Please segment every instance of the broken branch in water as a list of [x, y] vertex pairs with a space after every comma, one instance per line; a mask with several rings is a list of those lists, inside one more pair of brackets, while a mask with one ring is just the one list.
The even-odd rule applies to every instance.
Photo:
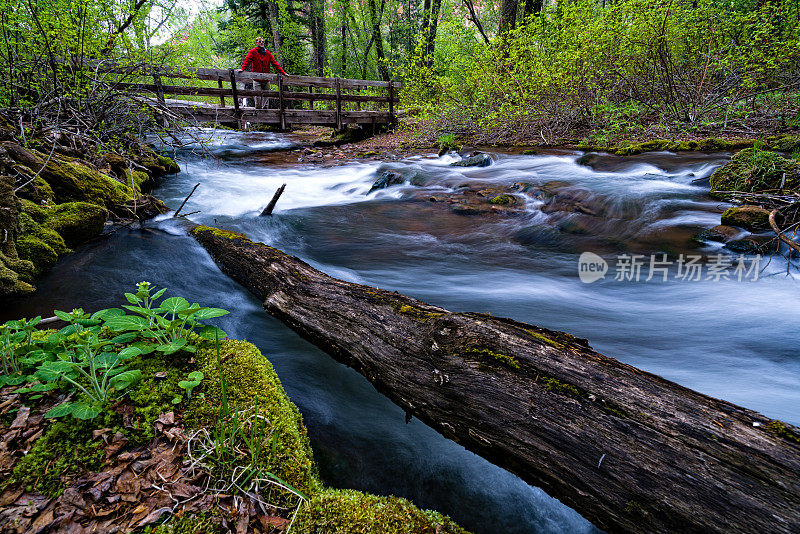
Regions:
[[271, 200], [267, 206], [260, 215], [263, 216], [271, 215], [274, 208], [278, 200], [282, 194], [287, 184], [282, 184], [276, 191]]
[[184, 206], [200, 184], [201, 183], [197, 183], [193, 188], [191, 191], [183, 201], [180, 206], [176, 211], [173, 216], [173, 217], [177, 217]]

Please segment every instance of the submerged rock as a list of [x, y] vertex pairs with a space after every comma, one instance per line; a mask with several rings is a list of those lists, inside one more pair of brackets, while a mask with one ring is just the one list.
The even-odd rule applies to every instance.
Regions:
[[367, 193], [367, 195], [378, 189], [383, 189], [395, 185], [399, 185], [405, 183], [405, 179], [402, 174], [388, 171], [382, 173], [378, 179], [373, 184], [371, 188]]
[[729, 208], [721, 215], [721, 221], [723, 225], [740, 227], [751, 231], [766, 230], [770, 229], [768, 218], [770, 211], [759, 206], [745, 205]]
[[466, 158], [460, 161], [456, 162], [450, 164], [450, 166], [461, 167], [486, 167], [492, 164], [492, 158], [488, 154], [482, 153], [477, 154]]
[[768, 255], [777, 251], [778, 247], [778, 241], [775, 236], [763, 235], [756, 235], [740, 239], [732, 240], [725, 244], [724, 248], [739, 254], [755, 254]]
[[737, 237], [742, 232], [738, 229], [731, 226], [723, 225], [719, 225], [710, 229], [704, 230], [695, 236], [695, 240], [700, 241], [727, 242]]

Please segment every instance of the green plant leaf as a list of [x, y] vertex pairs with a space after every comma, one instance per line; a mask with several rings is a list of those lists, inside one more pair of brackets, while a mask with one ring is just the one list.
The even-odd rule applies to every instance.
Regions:
[[180, 338], [176, 340], [169, 343], [160, 345], [156, 347], [156, 350], [165, 354], [166, 355], [172, 354], [182, 349], [186, 344], [186, 339]]
[[44, 414], [44, 418], [55, 418], [62, 417], [68, 415], [74, 410], [75, 404], [69, 402], [54, 407]]
[[166, 290], [166, 288], [163, 288], [158, 291], [152, 296], [151, 300], [156, 300], [162, 296]]
[[181, 297], [170, 297], [161, 302], [160, 307], [164, 312], [173, 313], [177, 314], [179, 312], [185, 310], [190, 307], [189, 302], [185, 299]]
[[143, 301], [139, 297], [134, 294], [130, 293], [125, 293], [124, 295], [128, 302], [135, 305], [139, 304]]
[[119, 356], [124, 359], [128, 359], [142, 354], [142, 350], [135, 346], [130, 346], [120, 351]]
[[71, 322], [72, 318], [71, 314], [68, 313], [63, 311], [55, 310], [53, 311], [54, 315], [63, 321], [67, 322]]
[[139, 349], [142, 355], [151, 354], [155, 349], [155, 345], [149, 342], [144, 341], [140, 341], [132, 344], [131, 346]]
[[197, 332], [199, 336], [209, 340], [220, 339], [220, 340], [225, 339], [227, 335], [224, 330], [210, 325], [206, 325], [201, 329]]
[[96, 367], [103, 368], [107, 368], [115, 366], [120, 360], [120, 355], [112, 352], [103, 352], [94, 358], [94, 363]]
[[123, 389], [133, 383], [137, 381], [141, 378], [141, 371], [137, 369], [132, 370], [127, 370], [120, 373], [113, 377], [110, 381], [110, 385], [119, 390]]
[[92, 405], [82, 404], [75, 404], [71, 410], [72, 416], [78, 419], [87, 420], [92, 419], [98, 416], [101, 412], [101, 408]]
[[124, 305], [123, 307], [128, 310], [138, 314], [142, 316], [149, 317], [154, 315], [154, 310], [149, 309], [141, 306]]
[[206, 320], [223, 316], [229, 314], [230, 312], [226, 310], [218, 308], [203, 308], [194, 314], [194, 319], [199, 320]]
[[183, 397], [181, 396], [176, 396], [171, 400], [172, 404], [179, 404], [183, 399]]
[[142, 317], [125, 315], [127, 316], [112, 317], [106, 320], [105, 323], [108, 328], [113, 331], [126, 331], [131, 330], [140, 331], [149, 327], [149, 321]]
[[109, 340], [110, 343], [117, 344], [124, 344], [134, 340], [137, 334], [133, 332], [128, 332], [119, 335]]
[[107, 309], [100, 310], [91, 315], [91, 319], [100, 320], [104, 320], [113, 317], [121, 316], [125, 315], [124, 309], [116, 308], [109, 308]]

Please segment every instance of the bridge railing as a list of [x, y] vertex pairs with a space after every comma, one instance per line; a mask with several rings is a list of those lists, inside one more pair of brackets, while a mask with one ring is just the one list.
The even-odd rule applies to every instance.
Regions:
[[[201, 118], [205, 116], [228, 117], [238, 122], [246, 121], [278, 123], [282, 128], [291, 123], [324, 124], [340, 128], [346, 123], [382, 124], [395, 122], [395, 107], [402, 84], [394, 81], [365, 80], [258, 73], [228, 69], [196, 68], [137, 64], [124, 66], [95, 64], [81, 66], [97, 72], [115, 77], [114, 86], [120, 90], [151, 94], [161, 102], [186, 114]], [[189, 109], [188, 102], [167, 102], [166, 96], [203, 97], [220, 101], [215, 110]], [[216, 87], [200, 84], [177, 84], [173, 80], [196, 80], [216, 82]], [[269, 102], [267, 106], [252, 107], [243, 105], [247, 97], [257, 102]], [[361, 109], [365, 106], [373, 109]]]

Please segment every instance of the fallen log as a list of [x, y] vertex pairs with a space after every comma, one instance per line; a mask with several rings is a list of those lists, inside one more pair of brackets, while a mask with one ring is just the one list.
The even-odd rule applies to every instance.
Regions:
[[356, 369], [395, 403], [447, 437], [560, 499], [599, 527], [613, 532], [800, 532], [800, 433], [796, 428], [747, 409], [702, 394], [593, 351], [586, 340], [509, 319], [477, 313], [457, 313], [393, 292], [334, 279], [277, 249], [250, 241], [243, 235], [201, 226], [191, 231], [224, 271], [262, 300], [267, 311], [338, 360]]

